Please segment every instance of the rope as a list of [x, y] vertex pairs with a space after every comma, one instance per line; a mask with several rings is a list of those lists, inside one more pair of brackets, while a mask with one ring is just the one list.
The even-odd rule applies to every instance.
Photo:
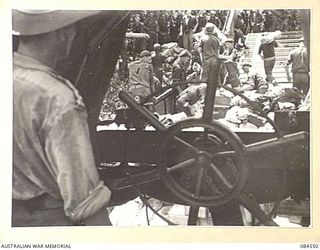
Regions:
[[[136, 188], [137, 191], [141, 200], [142, 200], [146, 207], [147, 208], [148, 208], [155, 214], [169, 225], [173, 226], [177, 226], [178, 225], [174, 223], [166, 218], [157, 211], [159, 210], [154, 209], [150, 204], [146, 198], [140, 191], [140, 190]], [[147, 216], [148, 225], [150, 225], [149, 219]]]

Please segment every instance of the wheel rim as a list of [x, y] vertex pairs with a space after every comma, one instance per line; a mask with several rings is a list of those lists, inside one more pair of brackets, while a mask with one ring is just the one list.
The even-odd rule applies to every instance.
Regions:
[[[163, 141], [162, 150], [163, 154], [162, 161], [159, 165], [163, 180], [170, 190], [181, 199], [193, 205], [202, 206], [214, 206], [223, 204], [239, 196], [246, 182], [248, 175], [248, 165], [243, 152], [244, 146], [238, 136], [227, 128], [219, 123], [215, 121], [209, 124], [198, 120], [190, 120], [177, 123], [169, 128]], [[202, 128], [202, 133], [197, 132], [197, 136], [191, 142], [183, 138], [184, 131], [192, 128]], [[181, 152], [185, 154], [176, 162], [171, 162], [170, 155]]]

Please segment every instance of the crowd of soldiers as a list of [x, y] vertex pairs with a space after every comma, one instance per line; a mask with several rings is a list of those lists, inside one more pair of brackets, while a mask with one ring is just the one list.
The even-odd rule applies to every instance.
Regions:
[[[206, 79], [206, 63], [202, 55], [211, 50], [209, 57], [216, 56], [223, 61], [219, 78], [219, 84], [229, 84], [234, 88], [241, 91], [253, 89], [263, 93], [269, 83], [277, 84], [272, 75], [272, 70], [274, 66], [274, 53], [275, 42], [265, 45], [261, 45], [259, 52], [264, 61], [267, 79], [261, 76], [253, 77], [252, 70], [247, 70], [252, 65], [241, 65], [245, 74], [249, 77], [246, 82], [250, 84], [243, 86], [239, 79], [239, 71], [238, 64], [243, 55], [249, 51], [245, 41], [245, 35], [250, 32], [264, 32], [264, 41], [273, 30], [282, 31], [290, 31], [300, 29], [300, 20], [295, 10], [249, 10], [237, 11], [234, 20], [234, 34], [233, 38], [219, 37], [223, 32], [228, 11], [220, 10], [214, 10], [208, 11], [204, 10], [196, 11], [186, 10], [188, 11], [137, 11], [132, 13], [127, 32], [138, 33], [145, 33], [149, 35], [149, 39], [126, 39], [119, 63], [119, 78], [117, 84], [112, 84], [104, 105], [103, 110], [110, 110], [112, 114], [115, 109], [119, 108], [117, 97], [117, 91], [123, 87], [116, 86], [121, 81], [126, 83], [125, 89], [135, 96], [147, 96], [161, 87], [180, 81]], [[164, 113], [173, 113], [178, 111], [177, 107], [181, 106], [177, 101], [181, 95], [184, 100], [184, 88], [176, 88], [175, 100], [168, 99]], [[209, 33], [213, 40], [218, 37], [219, 45], [210, 45], [203, 49], [202, 38]], [[199, 93], [203, 92], [203, 86], [198, 85], [199, 89], [192, 87], [191, 96], [201, 99]], [[282, 27], [278, 26], [283, 24], [284, 20], [290, 20]], [[115, 98], [109, 98], [113, 91]], [[186, 94], [191, 95], [188, 89]], [[271, 49], [273, 53], [269, 53]]]
[[[187, 39], [191, 32], [196, 33], [200, 32], [207, 22], [215, 24], [218, 29], [222, 30], [226, 22], [228, 11], [224, 10], [188, 10], [184, 11], [178, 10], [174, 10], [168, 11], [160, 10], [158, 11], [137, 11], [132, 13], [129, 27], [129, 31], [136, 33], [148, 33], [150, 37], [148, 42], [139, 41], [135, 44], [131, 46], [132, 51], [138, 53], [145, 49], [152, 50], [155, 43], [159, 43], [161, 45], [170, 42], [178, 42], [179, 46], [188, 49]], [[278, 10], [243, 10], [237, 15], [234, 26], [242, 31], [244, 35], [257, 32], [272, 32], [276, 30], [285, 31], [290, 31], [301, 30], [300, 24], [301, 22], [296, 10], [289, 10], [282, 9]]]

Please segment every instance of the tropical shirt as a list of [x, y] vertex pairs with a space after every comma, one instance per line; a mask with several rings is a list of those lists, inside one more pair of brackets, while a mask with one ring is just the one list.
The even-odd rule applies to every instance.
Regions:
[[48, 67], [36, 60], [15, 52], [13, 60], [13, 89], [14, 93], [13, 104], [13, 199], [22, 200], [28, 200], [46, 193], [56, 199], [62, 199], [66, 215], [75, 221], [81, 221], [96, 213], [109, 201], [111, 195], [110, 191], [99, 178], [94, 159], [87, 122], [87, 113], [83, 101], [75, 88], [65, 79]]

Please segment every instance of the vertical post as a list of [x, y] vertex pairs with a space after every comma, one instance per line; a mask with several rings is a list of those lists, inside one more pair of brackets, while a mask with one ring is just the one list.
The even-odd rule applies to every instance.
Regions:
[[236, 14], [237, 14], [235, 10], [230, 10], [229, 13], [228, 18], [227, 18], [223, 32], [228, 38], [233, 38], [234, 36], [234, 18]]
[[197, 206], [190, 206], [188, 220], [187, 224], [190, 225], [197, 225], [198, 214], [199, 212], [199, 207]]

